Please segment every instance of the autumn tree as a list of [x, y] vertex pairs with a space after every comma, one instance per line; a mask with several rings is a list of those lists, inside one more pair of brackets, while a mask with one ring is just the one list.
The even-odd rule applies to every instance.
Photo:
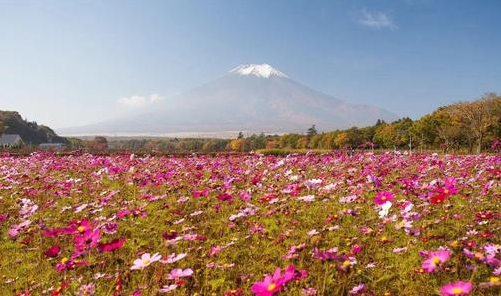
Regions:
[[484, 138], [490, 128], [499, 120], [498, 115], [494, 113], [496, 101], [492, 94], [488, 94], [483, 96], [481, 99], [471, 102], [461, 102], [454, 104], [449, 108], [449, 112], [458, 119], [462, 126], [474, 136], [477, 146], [477, 154], [481, 153]]
[[340, 132], [336, 137], [334, 140], [334, 144], [339, 148], [341, 148], [348, 144], [349, 142], [348, 134], [345, 132]]
[[239, 138], [241, 139], [235, 139], [230, 142], [230, 144], [231, 150], [236, 151], [243, 152], [245, 147], [245, 139]]

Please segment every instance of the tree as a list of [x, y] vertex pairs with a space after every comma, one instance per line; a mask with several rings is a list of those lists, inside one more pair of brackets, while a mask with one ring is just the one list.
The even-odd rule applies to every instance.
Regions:
[[241, 132], [239, 132], [237, 139], [243, 139], [244, 137], [243, 133]]
[[471, 102], [460, 102], [452, 105], [449, 110], [452, 116], [456, 116], [465, 128], [473, 134], [477, 144], [477, 154], [481, 153], [484, 138], [489, 128], [495, 124], [499, 119], [495, 113], [494, 115], [495, 99], [492, 94], [487, 94], [478, 100]]
[[236, 140], [232, 140], [230, 143], [231, 150], [235, 151], [239, 151], [243, 152], [244, 151], [245, 143], [245, 139], [234, 139]]
[[418, 142], [421, 150], [422, 150], [428, 146], [431, 146], [437, 144], [439, 138], [438, 133], [439, 122], [436, 116], [435, 117], [436, 111], [432, 114], [428, 114], [424, 116], [418, 120], [414, 121], [409, 131], [413, 138], [413, 142]]
[[317, 133], [316, 125], [312, 125], [307, 131], [307, 135], [309, 139], [310, 138], [315, 135], [317, 135], [318, 131]]
[[338, 134], [334, 140], [334, 144], [339, 148], [341, 148], [347, 144], [348, 144], [349, 140], [348, 135], [347, 133], [343, 131]]
[[96, 136], [92, 142], [91, 140], [90, 147], [91, 149], [104, 150], [108, 149], [108, 142], [106, 138], [107, 137], [100, 136]]

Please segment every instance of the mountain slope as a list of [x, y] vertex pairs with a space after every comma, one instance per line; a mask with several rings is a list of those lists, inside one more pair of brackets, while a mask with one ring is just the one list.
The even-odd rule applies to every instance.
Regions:
[[63, 143], [67, 144], [69, 143], [67, 139], [59, 136], [50, 128], [43, 125], [39, 125], [35, 122], [29, 122], [23, 119], [19, 113], [14, 111], [0, 111], [0, 133], [13, 134], [19, 134], [23, 140], [24, 143], [29, 144], [37, 145], [41, 143], [45, 143], [49, 142], [56, 143]]
[[219, 79], [190, 90], [176, 97], [173, 102], [157, 105], [154, 111], [150, 112], [79, 128], [62, 130], [66, 133], [113, 133], [130, 132], [139, 133], [208, 132], [236, 131], [267, 132], [294, 132], [303, 131], [314, 123], [322, 130], [371, 125], [379, 119], [393, 121], [397, 116], [378, 107], [367, 105], [353, 105], [318, 92], [289, 78], [283, 73], [266, 64], [259, 65], [251, 64], [235, 68]]

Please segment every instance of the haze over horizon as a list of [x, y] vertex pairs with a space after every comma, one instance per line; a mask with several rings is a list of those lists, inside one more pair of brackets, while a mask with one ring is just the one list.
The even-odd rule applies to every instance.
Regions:
[[498, 16], [501, 6], [500, 1], [466, 1], [397, 0], [381, 2], [367, 1], [214, 1], [150, 1], [146, 2], [119, 1], [95, 2], [85, 1], [0, 1], [0, 110], [14, 110], [31, 120], [56, 128], [85, 125], [153, 108], [158, 103], [175, 97], [182, 92], [219, 78], [238, 65], [252, 63], [271, 65], [289, 77], [323, 93], [350, 103], [375, 105], [402, 116], [418, 117], [448, 103], [476, 98], [485, 92], [501, 92], [501, 59], [498, 52], [501, 44], [501, 21]]

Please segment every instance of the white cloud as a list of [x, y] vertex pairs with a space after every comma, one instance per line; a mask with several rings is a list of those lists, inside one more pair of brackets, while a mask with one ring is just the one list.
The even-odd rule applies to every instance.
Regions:
[[150, 102], [153, 103], [159, 102], [165, 99], [165, 98], [157, 94], [152, 94], [150, 97]]
[[127, 107], [134, 108], [140, 108], [153, 104], [163, 101], [165, 98], [157, 94], [152, 94], [149, 96], [150, 97], [146, 96], [135, 95], [127, 97], [121, 97], [116, 101], [121, 105], [123, 105]]
[[361, 17], [358, 22], [365, 26], [377, 29], [386, 29], [384, 28], [392, 29], [396, 29], [398, 28], [396, 24], [384, 13], [375, 11], [376, 12], [371, 12], [364, 9], [362, 13]]

